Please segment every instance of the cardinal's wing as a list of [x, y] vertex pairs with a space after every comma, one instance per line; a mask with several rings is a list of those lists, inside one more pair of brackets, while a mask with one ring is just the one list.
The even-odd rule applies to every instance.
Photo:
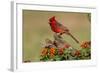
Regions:
[[57, 21], [56, 21], [58, 26], [65, 31], [69, 31], [69, 29]]
[[62, 24], [57, 21], [56, 22], [58, 26], [62, 26]]

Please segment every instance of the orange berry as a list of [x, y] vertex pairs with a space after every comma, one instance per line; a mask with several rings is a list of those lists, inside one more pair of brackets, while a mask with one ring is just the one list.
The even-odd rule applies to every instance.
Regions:
[[61, 55], [63, 54], [64, 50], [63, 48], [62, 48], [58, 50], [58, 54]]
[[91, 44], [91, 42], [90, 41], [86, 41], [82, 43], [81, 46], [83, 48], [90, 48]]
[[55, 54], [55, 49], [53, 48], [51, 48], [50, 51], [51, 54]]
[[48, 54], [48, 51], [45, 47], [42, 51], [42, 56], [44, 56]]
[[77, 56], [79, 56], [81, 54], [79, 50], [77, 50], [74, 55]]
[[51, 48], [50, 51], [50, 56], [51, 58], [54, 57], [55, 53], [55, 48]]

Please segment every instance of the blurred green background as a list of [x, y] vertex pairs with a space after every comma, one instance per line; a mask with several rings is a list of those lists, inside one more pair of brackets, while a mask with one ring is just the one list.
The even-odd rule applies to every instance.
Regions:
[[[48, 23], [49, 18], [53, 17], [51, 16], [56, 16], [56, 19], [65, 26], [69, 28], [70, 32], [80, 41], [80, 43], [83, 41], [91, 40], [91, 26], [90, 24], [88, 14], [90, 13], [83, 13], [67, 12], [61, 12], [45, 11], [41, 11], [27, 10], [23, 10], [23, 61], [27, 61], [29, 60], [33, 62], [33, 61], [36, 62], [34, 61], [39, 61], [41, 49], [42, 49], [44, 42], [45, 44], [45, 39], [49, 38], [49, 39], [53, 40], [54, 39], [53, 36], [53, 32], [52, 32], [49, 24]], [[63, 35], [64, 39], [75, 48], [78, 49], [79, 49], [79, 44], [76, 43], [72, 38], [67, 35]]]

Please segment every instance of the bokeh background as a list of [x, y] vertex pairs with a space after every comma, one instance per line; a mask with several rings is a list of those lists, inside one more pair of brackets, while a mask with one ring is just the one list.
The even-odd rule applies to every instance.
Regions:
[[[54, 39], [53, 36], [53, 32], [52, 32], [49, 24], [48, 23], [49, 18], [53, 16], [56, 16], [56, 19], [65, 26], [69, 28], [70, 32], [80, 41], [80, 43], [83, 41], [87, 41], [89, 40], [90, 42], [91, 38], [91, 22], [88, 20], [90, 20], [88, 16], [89, 13], [85, 13], [71, 12], [60, 12], [48, 11], [44, 11], [28, 10], [23, 10], [23, 62], [26, 61], [30, 61], [35, 62], [39, 61], [40, 55], [41, 50], [45, 42], [45, 38], [46, 40], [47, 38], [52, 40]], [[67, 35], [63, 35], [63, 38], [70, 44], [75, 48], [77, 49], [79, 48], [79, 44], [76, 43], [72, 38]]]

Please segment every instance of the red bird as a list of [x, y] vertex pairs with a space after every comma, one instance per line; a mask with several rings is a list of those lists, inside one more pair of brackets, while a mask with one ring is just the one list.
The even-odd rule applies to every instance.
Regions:
[[49, 20], [49, 23], [53, 32], [58, 33], [60, 34], [58, 35], [61, 35], [65, 33], [66, 34], [72, 37], [76, 42], [76, 43], [80, 43], [79, 42], [69, 31], [68, 28], [64, 26], [58, 22], [56, 20], [54, 15], [53, 18], [52, 16]]

